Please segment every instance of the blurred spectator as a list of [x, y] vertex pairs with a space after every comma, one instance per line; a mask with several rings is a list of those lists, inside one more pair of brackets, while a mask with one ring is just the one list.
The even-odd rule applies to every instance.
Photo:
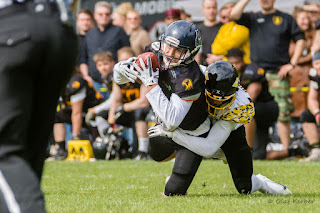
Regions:
[[[90, 29], [94, 27], [94, 23], [93, 16], [90, 10], [82, 9], [78, 12], [77, 16], [76, 23], [77, 32], [79, 40], [79, 50], [81, 50], [83, 48], [85, 36]], [[79, 59], [78, 59], [77, 65], [80, 66]], [[79, 56], [80, 58], [80, 55]]]
[[312, 53], [316, 52], [320, 50], [320, 17], [316, 23], [315, 27], [316, 31], [313, 41], [312, 48], [311, 46], [311, 51]]
[[[307, 107], [307, 100], [309, 80], [308, 74], [311, 67], [312, 56], [311, 52], [311, 48], [315, 31], [313, 27], [309, 16], [307, 12], [300, 7], [295, 7], [293, 14], [294, 18], [295, 18], [298, 25], [305, 35], [306, 40], [306, 44], [305, 48], [302, 53], [302, 54], [298, 59], [297, 64], [291, 72], [290, 70], [290, 83], [292, 96], [292, 100], [294, 105], [294, 110], [291, 114], [292, 118], [293, 117], [299, 118], [301, 114]], [[293, 55], [295, 47], [295, 43], [292, 41], [290, 44], [289, 52], [291, 57]]]
[[319, 19], [320, 13], [320, 7], [318, 3], [313, 2], [309, 2], [308, 4], [308, 2], [303, 6], [303, 10], [307, 11], [308, 14], [310, 18], [312, 25], [312, 27], [315, 27], [315, 24], [318, 19]]
[[[147, 124], [145, 118], [151, 109], [148, 101], [145, 96], [148, 91], [146, 87], [136, 82], [134, 83], [129, 82], [129, 83], [122, 85], [117, 85], [114, 81], [112, 89], [112, 95], [110, 109], [105, 109], [96, 114], [96, 120], [99, 126], [105, 126], [117, 124], [134, 129], [134, 140], [132, 145], [131, 143], [131, 148], [132, 156], [137, 160], [143, 160], [148, 159], [148, 151], [149, 141], [147, 133]], [[120, 61], [126, 60], [134, 55], [132, 48], [125, 47], [118, 50], [118, 57]], [[103, 132], [103, 129], [98, 131]]]
[[226, 55], [227, 60], [236, 68], [240, 77], [241, 77], [242, 74], [247, 65], [244, 61], [243, 56], [244, 58], [244, 52], [241, 50], [237, 48], [231, 48]]
[[68, 155], [68, 153], [66, 150], [66, 144], [65, 139], [66, 135], [66, 131], [64, 123], [72, 124], [72, 139], [78, 140], [80, 139], [84, 139], [83, 133], [81, 131], [82, 127], [86, 127], [89, 128], [93, 139], [94, 140], [98, 135], [96, 128], [89, 127], [85, 126], [83, 113], [87, 113], [88, 109], [102, 102], [101, 96], [96, 92], [91, 83], [88, 82], [83, 79], [80, 72], [76, 69], [73, 75], [67, 84], [65, 92], [62, 96], [62, 101], [59, 105], [59, 110], [56, 115], [54, 126], [54, 136], [55, 144], [51, 149], [56, 149], [55, 151], [51, 150], [52, 156], [54, 159], [59, 160], [65, 159]]
[[166, 11], [165, 12], [165, 18], [164, 20], [167, 26], [168, 26], [172, 23], [181, 19], [180, 16], [181, 13], [179, 9], [173, 8], [171, 8]]
[[212, 44], [211, 43], [211, 48], [212, 54], [217, 57], [212, 59], [209, 63], [214, 63], [217, 59], [222, 58], [226, 55], [229, 50], [233, 48], [237, 48], [241, 49], [244, 53], [244, 61], [246, 64], [250, 64], [249, 43], [249, 30], [244, 26], [236, 24], [234, 21], [230, 21], [229, 15], [232, 9], [238, 0], [225, 0], [223, 5], [220, 11], [220, 19], [225, 22], [221, 27]]
[[[254, 13], [243, 13], [244, 8], [248, 4], [250, 0], [240, 0], [233, 8], [230, 16], [231, 20], [237, 20], [237, 23], [245, 26], [249, 29], [250, 47], [250, 57], [251, 61], [257, 64], [260, 68], [264, 69], [269, 88], [269, 92], [273, 95], [279, 107], [278, 125], [277, 126], [281, 142], [283, 145], [284, 149], [288, 149], [290, 144], [290, 122], [291, 118], [290, 114], [293, 110], [293, 106], [291, 98], [289, 78], [288, 74], [298, 62], [298, 60], [301, 55], [305, 45], [305, 38], [304, 33], [300, 30], [293, 17], [274, 8], [274, 0], [259, 0], [261, 11]], [[293, 55], [290, 60], [289, 51], [289, 45], [291, 39], [297, 43]]]
[[83, 38], [90, 29], [94, 27], [94, 23], [93, 16], [90, 10], [84, 9], [82, 9], [78, 12], [77, 17], [76, 25], [77, 29], [77, 34], [80, 35], [80, 38]]
[[117, 9], [114, 10], [112, 14], [112, 24], [116, 26], [122, 27], [124, 30], [126, 26], [126, 16], [127, 12], [133, 10], [133, 7], [131, 3], [129, 2], [122, 2]]
[[202, 47], [195, 59], [198, 63], [204, 65], [208, 65], [207, 61], [213, 61], [220, 60], [223, 58], [219, 56], [217, 58], [216, 56], [211, 54], [211, 45], [215, 38], [222, 24], [216, 20], [217, 12], [217, 1], [215, 0], [203, 0], [202, 3], [202, 12], [205, 16], [205, 20], [197, 25], [197, 26], [201, 33], [202, 39]]
[[164, 16], [165, 17], [164, 20], [160, 20], [158, 21], [150, 28], [149, 33], [150, 37], [152, 41], [156, 41], [160, 39], [159, 38], [165, 31], [168, 25], [175, 21], [180, 20], [180, 14], [181, 14], [179, 9], [171, 8], [167, 10], [166, 9]]
[[98, 26], [89, 30], [85, 38], [83, 47], [81, 51], [80, 58], [80, 70], [83, 75], [84, 79], [93, 84], [94, 88], [104, 95], [105, 100], [107, 95], [105, 89], [101, 79], [101, 75], [96, 68], [93, 58], [94, 54], [104, 51], [109, 51], [112, 53], [114, 61], [117, 61], [117, 50], [125, 46], [130, 46], [129, 39], [127, 35], [121, 27], [115, 26], [111, 23], [111, 7], [108, 2], [100, 1], [95, 4], [94, 13], [94, 17]]
[[192, 22], [191, 15], [192, 14], [187, 13], [184, 9], [180, 9], [180, 20], [185, 20], [191, 22]]
[[320, 79], [320, 52], [316, 52], [313, 57], [313, 63], [312, 61], [313, 68], [309, 71], [310, 83], [310, 89], [308, 97], [308, 109], [301, 114], [301, 120], [304, 133], [308, 141], [309, 145], [311, 149], [310, 155], [306, 159], [300, 160], [305, 162], [310, 161], [320, 161], [320, 148], [319, 137], [320, 115], [320, 105], [319, 101]]
[[143, 29], [141, 25], [142, 21], [141, 17], [138, 11], [132, 10], [127, 12], [126, 19], [126, 32], [129, 36], [130, 43], [133, 50], [135, 54], [133, 55], [137, 56], [144, 52], [145, 46], [151, 43], [152, 42], [150, 37], [147, 31]]

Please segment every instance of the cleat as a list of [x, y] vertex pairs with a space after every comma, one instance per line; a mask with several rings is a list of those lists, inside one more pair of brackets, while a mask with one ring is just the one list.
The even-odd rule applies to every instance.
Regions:
[[316, 161], [320, 161], [320, 148], [313, 148], [310, 153], [310, 154], [307, 158], [299, 160], [301, 161], [299, 162], [309, 162]]
[[260, 180], [264, 182], [267, 187], [267, 190], [259, 190], [260, 192], [268, 194], [279, 195], [287, 195], [292, 194], [290, 190], [284, 185], [283, 184], [279, 184], [275, 182], [260, 174], [256, 175], [256, 177], [260, 179]]

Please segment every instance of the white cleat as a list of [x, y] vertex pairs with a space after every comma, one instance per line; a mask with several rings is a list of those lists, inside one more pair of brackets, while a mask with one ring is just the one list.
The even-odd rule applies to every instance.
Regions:
[[260, 174], [256, 175], [257, 179], [258, 178], [266, 184], [267, 190], [259, 190], [260, 192], [268, 194], [279, 195], [287, 195], [292, 194], [290, 190], [284, 185], [283, 184], [279, 184], [275, 182]]
[[309, 162], [316, 161], [320, 161], [320, 148], [313, 148], [310, 153], [310, 154], [307, 158], [299, 160], [301, 161], [299, 162]]

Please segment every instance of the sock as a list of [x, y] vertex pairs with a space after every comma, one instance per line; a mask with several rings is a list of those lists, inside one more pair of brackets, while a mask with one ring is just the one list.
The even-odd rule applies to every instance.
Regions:
[[320, 143], [319, 142], [311, 145], [309, 145], [310, 149], [319, 148], [320, 148]]
[[142, 152], [148, 153], [149, 139], [150, 138], [140, 138], [138, 139], [139, 145], [139, 146], [138, 150]]
[[265, 183], [254, 175], [253, 173], [251, 179], [252, 183], [252, 187], [251, 192], [252, 193], [256, 191], [265, 192], [267, 191], [267, 187]]
[[292, 148], [290, 148], [289, 147], [288, 152], [289, 157], [294, 156], [299, 154], [297, 152], [296, 154], [296, 149]]
[[62, 149], [65, 150], [65, 145], [66, 145], [65, 141], [60, 141], [62, 142], [56, 142], [56, 144], [58, 147], [58, 149]]

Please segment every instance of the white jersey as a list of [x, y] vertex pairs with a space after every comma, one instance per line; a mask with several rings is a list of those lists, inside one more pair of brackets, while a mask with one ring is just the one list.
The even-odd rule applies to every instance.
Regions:
[[212, 121], [214, 125], [212, 126], [208, 135], [206, 138], [192, 136], [185, 133], [179, 128], [174, 131], [172, 139], [178, 144], [185, 147], [199, 155], [206, 157], [212, 157], [220, 148], [228, 138], [231, 132], [235, 130], [244, 124], [249, 123], [252, 119], [254, 115], [254, 106], [250, 99], [250, 96], [243, 89], [239, 88], [239, 89], [236, 93], [236, 99], [224, 113], [218, 118], [210, 116]]

